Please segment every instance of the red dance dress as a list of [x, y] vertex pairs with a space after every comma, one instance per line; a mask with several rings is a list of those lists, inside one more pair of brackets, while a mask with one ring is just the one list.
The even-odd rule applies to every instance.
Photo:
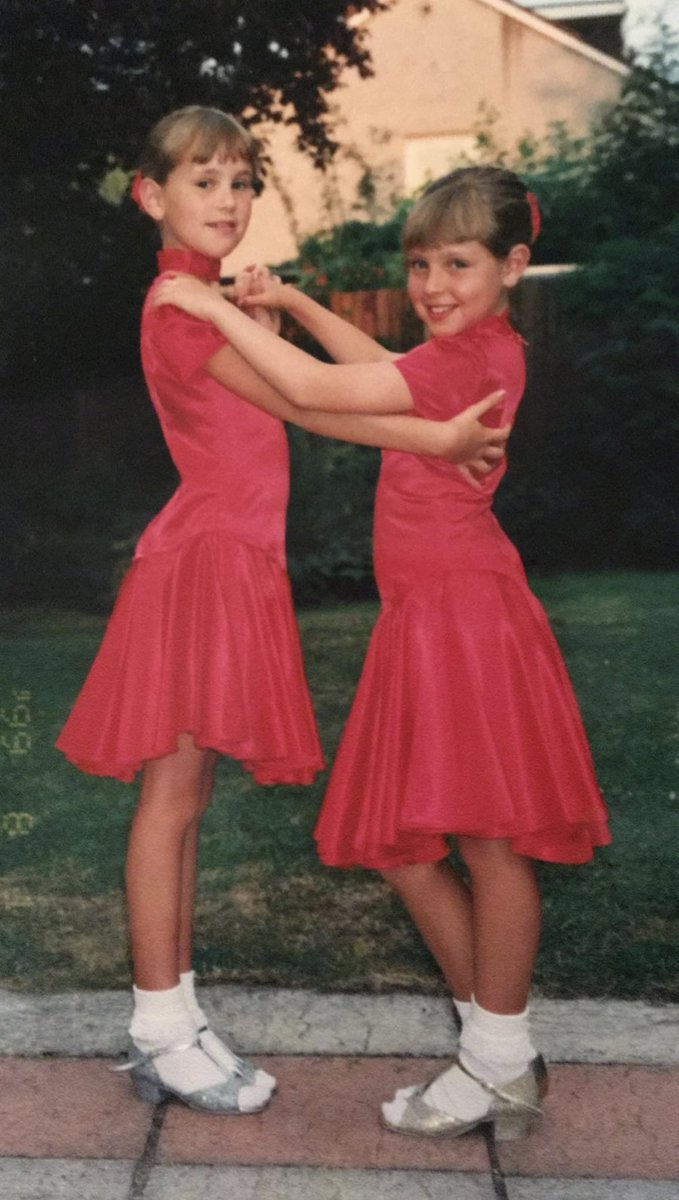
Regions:
[[[508, 839], [516, 853], [548, 861], [576, 864], [591, 859], [594, 846], [610, 842], [607, 820], [572, 685], [542, 607], [530, 591], [519, 555], [490, 510], [500, 470], [476, 490], [454, 466], [433, 458], [385, 451], [375, 509], [375, 568], [382, 606], [316, 830], [320, 858], [328, 865], [382, 868], [438, 860], [448, 854], [447, 834]], [[501, 386], [506, 391], [504, 417], [512, 419], [524, 390], [524, 347], [505, 316], [490, 316], [457, 335], [435, 339], [396, 360], [421, 418], [447, 419]]]
[[[260, 783], [310, 783], [324, 764], [307, 685], [285, 561], [285, 520], [289, 486], [288, 444], [283, 424], [224, 388], [203, 367], [225, 342], [214, 327], [171, 307], [154, 308], [150, 301], [161, 274], [151, 288], [142, 315], [141, 352], [147, 385], [181, 482], [178, 490], [141, 536], [96, 658], [57, 744], [69, 760], [85, 771], [130, 782], [144, 762], [175, 751], [179, 733], [191, 732], [196, 744], [239, 759]], [[220, 264], [193, 252], [166, 249], [159, 254], [160, 271], [182, 271], [214, 280]]]

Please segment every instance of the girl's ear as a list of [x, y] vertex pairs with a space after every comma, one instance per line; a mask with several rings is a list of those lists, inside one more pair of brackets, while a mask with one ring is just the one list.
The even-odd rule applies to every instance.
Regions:
[[164, 194], [163, 187], [150, 177], [142, 177], [139, 183], [138, 190], [139, 202], [144, 211], [154, 220], [159, 221], [163, 219], [165, 211]]
[[503, 283], [505, 287], [512, 287], [516, 285], [525, 271], [530, 261], [531, 256], [529, 247], [524, 244], [518, 244], [512, 247], [504, 262], [503, 273]]

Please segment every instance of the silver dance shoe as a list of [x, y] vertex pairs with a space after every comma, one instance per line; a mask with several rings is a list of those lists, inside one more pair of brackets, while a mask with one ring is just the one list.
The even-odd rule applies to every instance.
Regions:
[[[194, 1110], [217, 1115], [232, 1114], [251, 1114], [261, 1111], [271, 1100], [271, 1089], [259, 1086], [234, 1069], [225, 1075], [224, 1082], [188, 1093], [164, 1083], [153, 1061], [170, 1052], [174, 1053], [201, 1047], [197, 1037], [195, 1041], [172, 1045], [145, 1052], [131, 1039], [128, 1051], [128, 1060], [125, 1064], [111, 1068], [115, 1072], [129, 1072], [139, 1099], [150, 1104], [157, 1104], [172, 1098], [178, 1099]], [[255, 1069], [248, 1063], [253, 1075]]]
[[269, 1091], [271, 1093], [276, 1090], [277, 1082], [275, 1077], [232, 1051], [209, 1026], [205, 1025], [197, 1031], [197, 1041], [199, 1046], [226, 1075], [235, 1074], [239, 1076], [244, 1084], [251, 1084]]
[[435, 1137], [458, 1137], [484, 1124], [493, 1123], [497, 1141], [519, 1140], [524, 1137], [539, 1123], [543, 1113], [541, 1101], [548, 1091], [547, 1070], [542, 1056], [538, 1055], [521, 1076], [507, 1084], [495, 1085], [477, 1077], [457, 1059], [453, 1063], [491, 1095], [491, 1103], [488, 1112], [475, 1120], [465, 1121], [433, 1107], [424, 1101], [423, 1096], [430, 1083], [415, 1086], [406, 1096], [406, 1105], [397, 1122], [391, 1122], [383, 1112], [383, 1124], [392, 1131], [413, 1135]]

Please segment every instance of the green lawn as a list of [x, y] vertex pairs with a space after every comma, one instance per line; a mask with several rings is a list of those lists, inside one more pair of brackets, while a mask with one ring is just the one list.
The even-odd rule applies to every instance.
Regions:
[[[621, 572], [533, 577], [533, 585], [548, 609], [576, 685], [612, 817], [614, 843], [585, 868], [541, 867], [546, 907], [546, 923], [536, 987], [550, 996], [604, 995], [679, 1001], [679, 843], [676, 609], [678, 574]], [[126, 835], [134, 800], [134, 787], [80, 775], [51, 746], [98, 644], [103, 621], [81, 614], [24, 611], [5, 613], [0, 621], [0, 758], [2, 764], [0, 986], [44, 990], [128, 986], [129, 977], [121, 884]], [[258, 789], [234, 763], [220, 767], [215, 802], [205, 821], [197, 931], [197, 968], [210, 980], [354, 990], [439, 990], [436, 971], [399, 905], [375, 874], [324, 870], [316, 862], [311, 833], [324, 787]], [[349, 705], [376, 609], [367, 604], [301, 612], [309, 673], [326, 749], [332, 753]]]

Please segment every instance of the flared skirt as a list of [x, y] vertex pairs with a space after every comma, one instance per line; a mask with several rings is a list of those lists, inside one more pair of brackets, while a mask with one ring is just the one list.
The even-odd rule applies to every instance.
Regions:
[[607, 817], [573, 687], [543, 608], [522, 578], [494, 572], [460, 570], [385, 604], [375, 627], [356, 697], [344, 732], [316, 830], [320, 858], [328, 865], [386, 867], [435, 860], [447, 854], [449, 835], [508, 839], [516, 853], [548, 861], [572, 863], [589, 861], [595, 846], [609, 843]]
[[136, 558], [124, 580], [98, 654], [56, 746], [83, 771], [130, 781], [146, 761], [175, 751], [180, 733], [192, 733], [196, 745], [239, 759], [260, 783], [310, 783], [324, 764], [305, 674], [288, 577], [283, 566], [272, 555], [216, 531], [193, 536], [171, 551]]

